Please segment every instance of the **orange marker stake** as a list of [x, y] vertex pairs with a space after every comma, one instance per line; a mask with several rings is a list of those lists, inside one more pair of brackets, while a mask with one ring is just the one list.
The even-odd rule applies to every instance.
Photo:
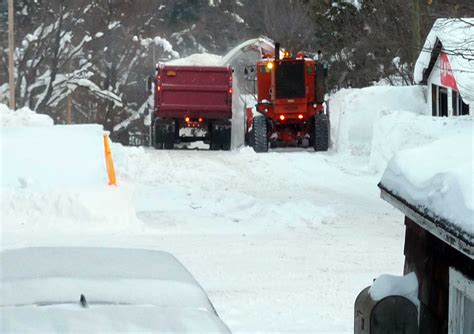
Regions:
[[106, 166], [109, 183], [109, 185], [112, 185], [117, 186], [115, 172], [113, 162], [111, 151], [108, 139], [108, 133], [104, 133], [104, 144], [105, 156]]

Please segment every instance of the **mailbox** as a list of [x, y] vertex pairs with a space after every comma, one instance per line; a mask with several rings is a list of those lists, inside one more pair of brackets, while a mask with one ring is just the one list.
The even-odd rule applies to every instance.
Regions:
[[392, 295], [377, 301], [373, 300], [369, 293], [369, 287], [367, 287], [357, 296], [354, 309], [354, 334], [361, 334], [365, 333], [376, 334], [386, 333], [395, 334], [418, 334], [418, 311], [416, 305], [408, 299], [402, 296]]

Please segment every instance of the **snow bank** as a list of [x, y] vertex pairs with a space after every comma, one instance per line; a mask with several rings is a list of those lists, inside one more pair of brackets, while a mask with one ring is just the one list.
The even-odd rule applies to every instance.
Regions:
[[459, 129], [457, 134], [445, 137], [426, 145], [402, 151], [396, 154], [389, 164], [383, 175], [381, 182], [384, 187], [413, 205], [417, 206], [422, 212], [426, 212], [434, 218], [442, 218], [455, 226], [472, 237], [474, 233], [474, 197], [473, 158], [474, 160], [473, 139], [474, 133], [471, 119], [471, 126]]
[[49, 116], [45, 115], [38, 114], [31, 110], [27, 108], [22, 108], [15, 111], [10, 110], [5, 104], [0, 104], [0, 118], [1, 122], [0, 124], [1, 128], [10, 127], [17, 127], [26, 126], [30, 127], [37, 126], [50, 126], [54, 124], [53, 120]]
[[[2, 228], [11, 229], [37, 228], [65, 226], [67, 222], [82, 228], [89, 226], [99, 227], [112, 224], [118, 228], [135, 220], [135, 212], [128, 194], [124, 188], [111, 188], [107, 184], [103, 142], [103, 128], [98, 125], [64, 125], [52, 126], [52, 120], [47, 116], [39, 115], [28, 109], [12, 112], [3, 107], [0, 150], [2, 159], [1, 183]], [[119, 213], [117, 207], [121, 208]]]
[[404, 276], [396, 276], [384, 274], [377, 278], [372, 285], [369, 290], [370, 295], [373, 300], [378, 301], [389, 296], [401, 296], [405, 297], [411, 301], [417, 306], [419, 305], [418, 294], [418, 283], [416, 275], [412, 272]]
[[56, 125], [58, 126], [41, 127], [3, 128], [1, 148], [4, 159], [2, 175], [1, 186], [9, 188], [29, 188], [42, 189], [52, 187], [78, 186], [86, 184], [102, 185], [107, 183], [103, 146], [103, 128], [98, 125]]
[[411, 112], [392, 110], [385, 110], [380, 112], [374, 122], [373, 133], [370, 152], [369, 165], [377, 172], [383, 172], [391, 158], [398, 152], [405, 149], [413, 148], [430, 143], [441, 138], [455, 134], [461, 131], [472, 129], [473, 123], [473, 116], [442, 118], [415, 114]]
[[359, 155], [368, 156], [371, 151], [371, 146], [373, 134], [374, 124], [377, 119], [380, 112], [390, 110], [403, 110], [418, 114], [427, 114], [428, 112], [422, 86], [395, 87], [389, 86], [375, 86], [361, 89], [343, 89], [331, 96], [329, 101], [331, 122], [331, 142], [336, 151], [340, 153], [348, 153], [354, 155]]

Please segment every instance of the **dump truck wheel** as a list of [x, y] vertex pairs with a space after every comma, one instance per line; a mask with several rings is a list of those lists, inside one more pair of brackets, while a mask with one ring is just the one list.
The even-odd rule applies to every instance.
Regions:
[[253, 130], [252, 128], [253, 136], [253, 147], [255, 152], [268, 152], [268, 144], [267, 127], [266, 118], [263, 116], [255, 116], [253, 119]]
[[227, 150], [227, 151], [231, 149], [231, 129], [226, 129], [222, 130], [222, 135], [223, 139], [222, 144], [222, 150]]
[[314, 151], [327, 151], [329, 146], [329, 136], [328, 138], [329, 130], [329, 122], [326, 114], [320, 113], [315, 116], [314, 123]]
[[211, 122], [209, 126], [210, 138], [209, 150], [219, 150], [221, 145], [221, 132], [219, 128], [216, 124], [212, 123]]
[[164, 143], [164, 148], [167, 149], [172, 149], [174, 148], [175, 136], [174, 132], [175, 131], [167, 129], [166, 131]]
[[155, 149], [163, 149], [164, 147], [164, 138], [163, 127], [159, 120], [156, 120], [154, 123], [154, 145]]

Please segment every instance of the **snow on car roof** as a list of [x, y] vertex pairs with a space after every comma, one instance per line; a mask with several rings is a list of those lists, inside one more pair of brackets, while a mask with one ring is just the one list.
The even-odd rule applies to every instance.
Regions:
[[432, 52], [438, 40], [442, 43], [443, 49], [447, 54], [455, 78], [462, 97], [466, 104], [474, 104], [474, 54], [472, 50], [474, 50], [474, 18], [462, 18], [450, 19], [442, 18], [436, 20], [426, 40], [415, 65], [414, 74], [415, 81], [418, 83], [422, 82], [424, 71], [429, 66]]
[[402, 199], [430, 218], [434, 222], [450, 232], [456, 232], [454, 236], [463, 238], [472, 244], [474, 240], [474, 204], [473, 149], [472, 144], [473, 126], [464, 129], [457, 134], [440, 139], [427, 145], [402, 151], [396, 154], [389, 163], [382, 177], [381, 188], [386, 190]]
[[60, 247], [56, 248], [29, 248], [14, 250], [5, 250], [0, 253], [0, 306], [24, 305], [40, 303], [69, 303], [78, 302], [82, 293], [89, 303], [115, 303], [140, 305], [145, 304], [166, 307], [190, 307], [210, 312], [215, 312], [204, 290], [176, 258], [167, 252], [135, 249], [105, 248], [75, 248]]

